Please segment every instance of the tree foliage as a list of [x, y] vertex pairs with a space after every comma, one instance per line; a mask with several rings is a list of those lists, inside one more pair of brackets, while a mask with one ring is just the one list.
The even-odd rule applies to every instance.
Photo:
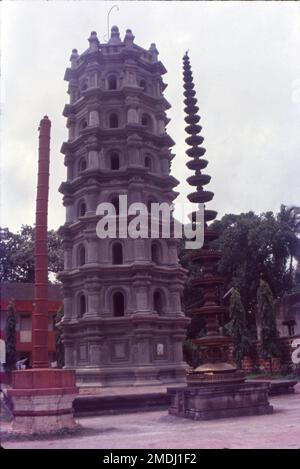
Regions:
[[274, 310], [274, 300], [272, 292], [267, 282], [261, 279], [257, 294], [258, 314], [258, 323], [260, 323], [261, 329], [261, 354], [262, 358], [266, 359], [270, 359], [273, 357], [280, 357], [279, 349], [277, 344], [278, 334], [276, 327], [276, 324]]
[[[219, 221], [215, 221], [212, 226], [220, 232], [219, 239], [212, 243], [212, 247], [218, 248], [224, 253], [218, 267], [219, 271], [224, 278], [224, 293], [233, 287], [237, 288], [240, 294], [242, 303], [246, 312], [246, 322], [251, 334], [251, 339], [256, 338], [256, 327], [255, 314], [257, 307], [257, 290], [259, 286], [261, 274], [268, 282], [275, 298], [281, 297], [297, 289], [297, 277], [300, 289], [300, 208], [294, 207], [287, 207], [282, 205], [278, 214], [269, 212], [258, 215], [253, 212], [243, 213], [239, 215], [231, 214], [226, 215]], [[180, 263], [188, 269], [189, 277], [183, 294], [183, 305], [185, 309], [193, 305], [202, 305], [203, 298], [201, 289], [195, 289], [190, 286], [190, 282], [201, 269], [201, 266], [195, 266], [187, 260], [183, 240], [179, 254]], [[188, 331], [188, 338], [195, 338], [204, 327], [203, 318], [194, 316]]]
[[[0, 275], [2, 281], [34, 283], [34, 243], [35, 231], [34, 227], [27, 225], [22, 225], [20, 232], [16, 233], [10, 232], [8, 228], [0, 229]], [[48, 233], [49, 271], [55, 273], [63, 269], [63, 256], [62, 239], [55, 230], [50, 230]]]
[[6, 317], [5, 332], [6, 359], [6, 370], [11, 371], [15, 369], [16, 363], [16, 317], [14, 303], [11, 301], [8, 306]]
[[250, 354], [252, 346], [246, 316], [246, 312], [241, 300], [240, 292], [235, 288], [233, 288], [230, 298], [230, 306], [229, 308], [231, 321], [226, 326], [229, 333], [233, 338], [234, 348], [234, 357], [236, 361], [239, 365], [244, 357]]
[[275, 297], [280, 297], [294, 289], [295, 283], [294, 269], [289, 259], [294, 258], [300, 247], [300, 241], [295, 231], [283, 217], [282, 212], [275, 216], [271, 211], [257, 216], [254, 212], [249, 212], [238, 215], [226, 215], [219, 221], [215, 223], [221, 233], [219, 239], [215, 244], [223, 251], [223, 256], [219, 264], [220, 273], [224, 276], [226, 289], [234, 286], [239, 289], [246, 311], [254, 311], [256, 304], [256, 294], [259, 284], [261, 273], [269, 283]]
[[[300, 290], [300, 231], [300, 207], [292, 206], [288, 207], [282, 204], [278, 216], [278, 220], [287, 227], [291, 234], [290, 235], [291, 252], [290, 253], [290, 272], [292, 275], [294, 271], [295, 283], [295, 290]], [[296, 261], [296, 265], [294, 264], [294, 260]]]

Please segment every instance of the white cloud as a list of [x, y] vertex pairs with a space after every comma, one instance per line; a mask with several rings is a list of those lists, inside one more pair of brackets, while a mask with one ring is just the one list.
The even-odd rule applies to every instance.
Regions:
[[[216, 193], [212, 205], [221, 215], [228, 212], [277, 210], [281, 203], [300, 204], [299, 163], [300, 133], [300, 103], [292, 99], [293, 83], [300, 79], [300, 59], [299, 4], [292, 2], [122, 2], [117, 2], [120, 11], [112, 11], [111, 24], [118, 24], [122, 38], [127, 28], [132, 28], [137, 44], [148, 48], [151, 42], [155, 42], [168, 72], [164, 79], [168, 84], [166, 96], [172, 106], [168, 130], [176, 144], [172, 172], [179, 181], [180, 199], [184, 200], [190, 189], [185, 181], [190, 172], [186, 167], [182, 77], [182, 55], [189, 48], [196, 86], [209, 165], [206, 171], [213, 177], [209, 188]], [[2, 142], [1, 149], [2, 209], [1, 224], [15, 230], [22, 224], [34, 222], [37, 160], [38, 122], [47, 113], [52, 121], [50, 196], [49, 213], [49, 226], [56, 228], [64, 222], [64, 210], [58, 188], [66, 175], [60, 148], [67, 135], [62, 110], [68, 98], [63, 77], [72, 48], [76, 47], [81, 53], [87, 48], [90, 31], [96, 30], [101, 41], [106, 33], [106, 14], [114, 3], [101, 1], [9, 2], [2, 2], [1, 54], [2, 68], [1, 99], [2, 103], [1, 132]]]

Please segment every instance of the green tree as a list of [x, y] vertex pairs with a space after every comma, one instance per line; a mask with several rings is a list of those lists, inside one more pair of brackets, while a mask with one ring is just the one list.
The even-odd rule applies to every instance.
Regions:
[[[280, 223], [285, 225], [288, 232], [288, 241], [290, 245], [290, 260], [289, 264], [290, 268], [290, 273], [295, 272], [295, 289], [300, 289], [300, 207], [294, 206], [288, 207], [284, 205], [281, 205], [277, 218], [280, 222]], [[294, 267], [296, 262], [296, 268]]]
[[64, 312], [63, 305], [58, 311], [55, 318], [55, 327], [54, 331], [55, 331], [56, 352], [56, 359], [58, 368], [63, 368], [64, 364], [65, 364], [64, 357], [64, 346], [62, 340], [62, 333], [61, 328], [59, 325], [60, 321], [62, 320], [64, 315]]
[[276, 326], [275, 316], [274, 311], [274, 298], [271, 289], [267, 282], [262, 279], [261, 278], [259, 287], [257, 293], [258, 317], [258, 321], [261, 326], [261, 354], [262, 358], [266, 359], [270, 359], [274, 357], [279, 357], [280, 353], [278, 345], [278, 334]]
[[[0, 229], [0, 275], [2, 281], [17, 282], [23, 282], [34, 283], [34, 250], [35, 228], [28, 225], [23, 225], [18, 233], [11, 233], [8, 228]], [[50, 230], [48, 234], [49, 272], [56, 273], [63, 269], [63, 256], [62, 239], [55, 230]]]
[[14, 303], [10, 301], [8, 306], [6, 318], [5, 331], [6, 358], [6, 370], [11, 371], [15, 369], [16, 361], [16, 317]]
[[[225, 279], [225, 286], [226, 290], [234, 286], [238, 288], [247, 313], [256, 309], [256, 294], [259, 284], [261, 273], [267, 279], [276, 297], [280, 297], [287, 293], [291, 292], [295, 285], [294, 272], [290, 267], [290, 257], [300, 246], [300, 239], [281, 218], [269, 212], [258, 215], [252, 212], [236, 215], [230, 214], [225, 216], [219, 221], [214, 222], [216, 228], [220, 230], [220, 237], [214, 244], [224, 253], [219, 265], [219, 271]], [[254, 315], [247, 318], [249, 324], [253, 326], [251, 319]]]
[[229, 333], [233, 337], [234, 349], [234, 357], [237, 363], [240, 365], [243, 358], [250, 354], [252, 346], [247, 325], [246, 312], [242, 303], [241, 298], [239, 291], [235, 288], [233, 288], [231, 293], [230, 300], [230, 306], [229, 308], [231, 320], [226, 327]]

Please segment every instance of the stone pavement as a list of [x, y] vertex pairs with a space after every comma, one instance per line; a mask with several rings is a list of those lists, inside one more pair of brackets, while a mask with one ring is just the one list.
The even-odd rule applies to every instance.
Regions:
[[300, 448], [300, 384], [298, 384], [294, 395], [272, 397], [270, 401], [274, 408], [274, 414], [262, 416], [231, 418], [204, 422], [197, 422], [168, 415], [166, 411], [161, 411], [83, 418], [77, 419], [83, 428], [82, 434], [76, 436], [60, 438], [51, 438], [42, 440], [18, 441], [2, 441], [3, 448], [53, 448], [122, 449], [126, 448], [133, 449], [143, 448], [148, 449], [162, 448], [166, 449], [177, 448], [189, 449], [220, 448]]

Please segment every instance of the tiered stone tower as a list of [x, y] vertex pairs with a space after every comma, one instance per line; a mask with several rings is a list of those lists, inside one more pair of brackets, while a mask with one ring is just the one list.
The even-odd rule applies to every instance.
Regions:
[[61, 229], [64, 243], [65, 265], [60, 277], [63, 284], [64, 305], [63, 334], [66, 368], [75, 368], [78, 384], [121, 385], [155, 384], [185, 381], [185, 365], [182, 355], [182, 346], [188, 321], [181, 309], [181, 298], [186, 271], [178, 265], [176, 239], [98, 239], [96, 232], [97, 218], [96, 211], [99, 202], [111, 202], [118, 209], [118, 195], [127, 195], [128, 203], [142, 202], [148, 205], [154, 202], [172, 202], [178, 194], [173, 190], [179, 182], [170, 175], [170, 163], [174, 156], [169, 149], [175, 144], [165, 130], [168, 120], [165, 111], [171, 107], [163, 95], [165, 87], [161, 76], [167, 71], [158, 58], [158, 51], [153, 43], [148, 51], [136, 45], [131, 30], [127, 30], [123, 42], [120, 38], [118, 28], [113, 26], [109, 42], [101, 45], [94, 31], [89, 38], [89, 48], [80, 56], [74, 48], [71, 57], [71, 67], [66, 70], [65, 78], [69, 83], [70, 104], [66, 105], [63, 113], [67, 120], [69, 139], [61, 146], [67, 168], [67, 181], [60, 186], [66, 208], [66, 222]]

